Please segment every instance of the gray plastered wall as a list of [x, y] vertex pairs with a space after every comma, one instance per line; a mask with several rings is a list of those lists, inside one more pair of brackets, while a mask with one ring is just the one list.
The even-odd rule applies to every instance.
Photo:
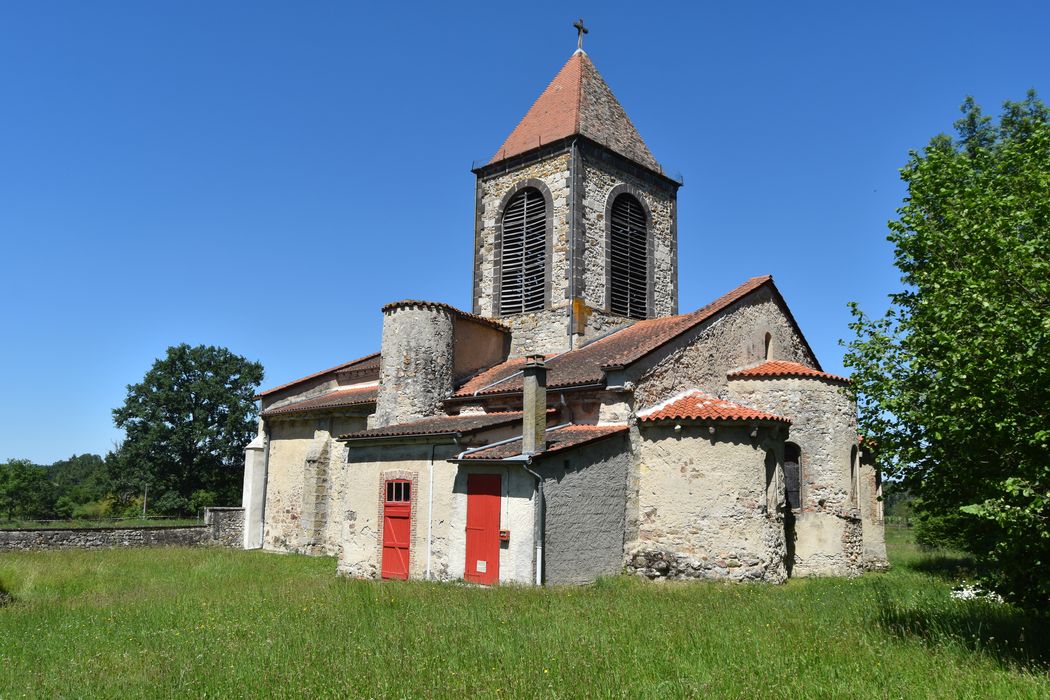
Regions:
[[544, 581], [552, 584], [587, 583], [601, 576], [617, 574], [622, 568], [624, 537], [624, 502], [630, 459], [625, 437], [617, 435], [581, 447], [553, 454], [541, 460], [534, 468], [544, 479], [545, 507], [544, 540]]

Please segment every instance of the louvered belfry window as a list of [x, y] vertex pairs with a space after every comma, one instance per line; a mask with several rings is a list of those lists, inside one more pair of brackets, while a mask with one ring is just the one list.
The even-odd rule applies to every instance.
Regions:
[[500, 296], [500, 315], [506, 315], [543, 309], [545, 300], [546, 266], [546, 203], [541, 193], [533, 188], [525, 188], [516, 194], [507, 205], [503, 215], [502, 230]]
[[648, 283], [648, 249], [646, 223], [646, 214], [639, 201], [630, 194], [620, 194], [613, 202], [610, 218], [610, 311], [614, 314], [642, 320], [647, 317]]

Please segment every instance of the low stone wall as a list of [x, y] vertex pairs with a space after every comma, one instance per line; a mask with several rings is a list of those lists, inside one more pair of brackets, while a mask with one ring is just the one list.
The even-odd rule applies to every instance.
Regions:
[[211, 528], [210, 539], [203, 543], [228, 547], [243, 548], [243, 532], [245, 520], [244, 507], [222, 507], [220, 508], [206, 508], [204, 518], [205, 526]]
[[242, 508], [210, 508], [205, 510], [205, 524], [196, 526], [170, 526], [131, 528], [84, 528], [0, 530], [0, 552], [51, 549], [93, 549], [123, 547], [168, 546], [222, 546], [238, 548], [242, 546], [244, 516]]

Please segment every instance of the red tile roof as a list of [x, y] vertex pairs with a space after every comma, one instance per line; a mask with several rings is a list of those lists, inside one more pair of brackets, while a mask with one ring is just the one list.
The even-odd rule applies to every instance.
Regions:
[[660, 167], [619, 103], [588, 56], [582, 50], [574, 53], [518, 124], [491, 160], [491, 164], [567, 137], [578, 134], [605, 145], [614, 151], [656, 172], [661, 172]]
[[694, 389], [648, 409], [638, 412], [638, 421], [647, 422], [666, 420], [735, 421], [769, 421], [790, 424], [790, 420], [786, 418], [714, 397]]
[[511, 332], [508, 327], [496, 319], [482, 316], [463, 311], [446, 303], [415, 300], [403, 300], [383, 305], [382, 310], [384, 313], [390, 310], [401, 308], [408, 308], [419, 307], [445, 310], [453, 313], [463, 318], [493, 327], [506, 332]]
[[[617, 434], [626, 433], [628, 427], [624, 425], [606, 425], [602, 426], [588, 425], [572, 425], [551, 430], [546, 433], [546, 448], [542, 454], [545, 455], [576, 447]], [[466, 460], [499, 460], [521, 455], [521, 439], [465, 454], [462, 458]]]
[[321, 377], [329, 373], [334, 373], [340, 370], [355, 369], [362, 369], [374, 363], [376, 368], [378, 368], [380, 353], [377, 352], [303, 377], [258, 393], [254, 398], [258, 399], [307, 381], [313, 379]]
[[767, 378], [820, 378], [849, 384], [850, 379], [827, 373], [798, 363], [775, 360], [766, 362], [754, 367], [730, 373], [728, 377], [732, 379]]
[[522, 421], [523, 412], [510, 412], [486, 413], [446, 416], [435, 416], [395, 425], [374, 428], [343, 435], [338, 439], [353, 440], [362, 440], [393, 437], [407, 437], [431, 435], [462, 434]]
[[[560, 388], [603, 383], [604, 369], [628, 366], [763, 286], [768, 284], [775, 291], [770, 275], [753, 278], [702, 308], [689, 314], [639, 321], [634, 324], [576, 350], [552, 357], [547, 363], [547, 388]], [[455, 392], [454, 397], [460, 398], [501, 393], [522, 391], [522, 379], [519, 374], [524, 363], [524, 358], [516, 358], [495, 366], [471, 378]]]
[[330, 392], [322, 395], [272, 408], [265, 410], [262, 415], [267, 417], [271, 416], [333, 408], [373, 404], [377, 400], [378, 386], [350, 388]]

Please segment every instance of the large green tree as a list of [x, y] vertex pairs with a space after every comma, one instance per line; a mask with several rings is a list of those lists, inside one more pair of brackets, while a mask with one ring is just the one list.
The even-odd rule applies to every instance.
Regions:
[[46, 518], [51, 515], [54, 498], [53, 488], [47, 477], [47, 468], [23, 459], [10, 459], [0, 465], [0, 517], [10, 520], [18, 518], [33, 519]]
[[920, 501], [925, 514], [978, 557], [988, 583], [1022, 606], [1046, 609], [1050, 599], [1050, 263], [1050, 111], [1032, 92], [1023, 101], [1006, 103], [997, 122], [984, 115], [971, 98], [964, 103], [955, 138], [940, 134], [920, 153], [913, 152], [901, 173], [909, 193], [889, 229], [904, 289], [891, 296], [891, 307], [882, 318], [870, 318], [853, 306], [856, 337], [850, 344], [845, 363], [853, 368], [862, 426], [877, 443], [885, 464]]
[[183, 344], [169, 348], [164, 358], [157, 360], [139, 384], [129, 385], [124, 405], [112, 411], [116, 425], [125, 430], [126, 438], [108, 461], [118, 494], [138, 494], [147, 486], [157, 510], [165, 512], [185, 512], [207, 501], [229, 504], [238, 502], [242, 476], [243, 449], [255, 434], [257, 411], [253, 396], [263, 377], [262, 364], [250, 361], [224, 348]]

